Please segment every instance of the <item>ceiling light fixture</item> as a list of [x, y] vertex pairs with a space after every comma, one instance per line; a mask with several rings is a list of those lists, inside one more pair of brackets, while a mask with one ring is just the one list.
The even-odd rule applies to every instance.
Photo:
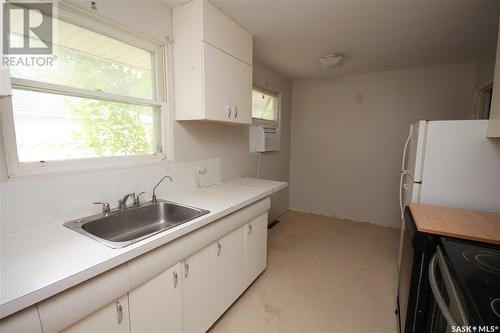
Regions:
[[329, 55], [322, 56], [319, 60], [320, 63], [322, 67], [327, 68], [339, 67], [342, 66], [343, 62], [343, 57], [342, 55], [328, 54]]

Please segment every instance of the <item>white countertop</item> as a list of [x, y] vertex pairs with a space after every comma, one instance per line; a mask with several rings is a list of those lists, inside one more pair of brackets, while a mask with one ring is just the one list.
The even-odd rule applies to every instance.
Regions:
[[232, 181], [200, 189], [178, 192], [162, 199], [210, 210], [208, 214], [121, 249], [112, 249], [90, 238], [64, 227], [62, 222], [10, 235], [1, 240], [0, 301], [0, 319], [49, 297], [132, 259], [172, 240], [184, 235], [286, 187], [287, 183], [251, 178], [240, 178]]

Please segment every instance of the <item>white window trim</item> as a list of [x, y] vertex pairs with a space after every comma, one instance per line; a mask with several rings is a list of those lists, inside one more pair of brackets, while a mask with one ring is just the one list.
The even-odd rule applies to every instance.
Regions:
[[[9, 100], [7, 109], [10, 112], [5, 112], [2, 121], [2, 130], [4, 134], [5, 152], [9, 174], [9, 178], [24, 178], [33, 176], [50, 175], [67, 174], [121, 168], [142, 166], [161, 163], [167, 161], [166, 153], [159, 153], [143, 155], [103, 157], [95, 158], [87, 158], [41, 162], [19, 162], [16, 143], [14, 121], [11, 104]], [[161, 132], [165, 134], [166, 124], [168, 120], [167, 104], [163, 103], [160, 107], [160, 112], [162, 121], [161, 126]], [[165, 147], [165, 135], [162, 135], [162, 146]]]
[[253, 109], [252, 112], [252, 124], [255, 126], [263, 126], [277, 128], [278, 130], [280, 129], [281, 111], [281, 104], [282, 96], [281, 92], [278, 92], [263, 88], [257, 85], [253, 85], [252, 90], [255, 90], [266, 94], [273, 95], [277, 97], [276, 116], [276, 121], [273, 121], [260, 118], [254, 118], [253, 115]]
[[152, 100], [116, 94], [108, 93], [101, 91], [95, 91], [79, 88], [43, 82], [17, 78], [11, 78], [11, 85], [13, 89], [18, 89], [48, 93], [54, 93], [58, 95], [62, 95], [94, 99], [123, 103], [147, 106], [161, 106], [163, 102], [156, 100]]
[[10, 79], [13, 88], [45, 92], [52, 92], [64, 95], [83, 97], [140, 105], [160, 107], [162, 153], [128, 156], [119, 156], [63, 160], [43, 162], [19, 162], [17, 150], [13, 112], [11, 98], [2, 101], [4, 109], [2, 120], [2, 128], [9, 178], [21, 178], [45, 175], [63, 174], [142, 166], [167, 162], [172, 160], [173, 145], [171, 141], [173, 125], [172, 117], [168, 111], [170, 105], [166, 102], [169, 77], [167, 56], [170, 48], [167, 42], [160, 41], [103, 18], [94, 13], [64, 2], [59, 2], [58, 18], [81, 26], [85, 28], [152, 52], [154, 56], [153, 63], [153, 72], [155, 83], [155, 97], [151, 100], [108, 93], [100, 91], [96, 91], [16, 78]]

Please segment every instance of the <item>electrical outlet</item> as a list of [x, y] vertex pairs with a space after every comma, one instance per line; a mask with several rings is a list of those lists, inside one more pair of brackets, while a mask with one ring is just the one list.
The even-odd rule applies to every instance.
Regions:
[[198, 166], [197, 170], [197, 174], [206, 174], [208, 169], [206, 166]]

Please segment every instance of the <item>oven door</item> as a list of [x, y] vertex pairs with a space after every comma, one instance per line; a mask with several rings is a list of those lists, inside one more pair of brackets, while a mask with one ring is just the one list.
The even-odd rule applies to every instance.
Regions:
[[415, 254], [413, 248], [412, 239], [406, 227], [404, 219], [402, 225], [401, 257], [401, 261], [399, 273], [398, 292], [398, 312], [399, 318], [398, 322], [399, 326], [399, 332], [401, 333], [405, 332], [407, 315], [408, 315], [408, 305], [410, 301], [410, 293], [412, 278], [414, 259]]
[[429, 282], [433, 296], [430, 300], [429, 309], [427, 316], [426, 332], [433, 333], [438, 333], [451, 332], [453, 326], [467, 326], [469, 321], [467, 312], [461, 297], [461, 293], [457, 286], [456, 282], [449, 269], [440, 247], [438, 246], [435, 253], [432, 258], [428, 270]]

